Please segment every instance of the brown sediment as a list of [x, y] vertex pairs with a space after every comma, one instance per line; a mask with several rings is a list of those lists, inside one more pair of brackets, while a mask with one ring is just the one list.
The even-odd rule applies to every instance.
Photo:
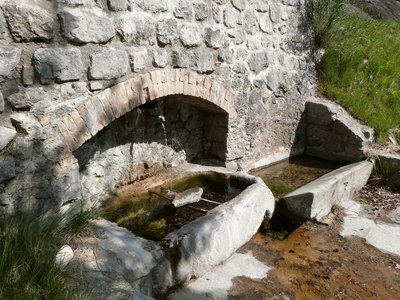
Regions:
[[269, 272], [267, 277], [259, 281], [255, 281], [244, 277], [235, 278], [233, 286], [229, 294], [229, 299], [352, 299], [398, 299], [400, 292], [400, 270], [396, 269], [396, 265], [400, 263], [399, 257], [383, 253], [371, 246], [366, 244], [364, 240], [358, 237], [344, 238], [339, 235], [338, 226], [328, 226], [307, 222], [294, 231], [284, 240], [273, 240], [270, 234], [264, 235], [259, 233], [240, 250], [244, 252], [252, 251], [255, 257], [274, 269]]

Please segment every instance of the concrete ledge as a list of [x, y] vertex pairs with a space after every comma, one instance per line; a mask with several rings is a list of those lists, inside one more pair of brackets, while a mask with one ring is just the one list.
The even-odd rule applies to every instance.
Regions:
[[373, 168], [373, 163], [367, 161], [363, 161], [345, 166], [331, 172], [308, 184], [286, 195], [281, 201], [284, 201], [290, 214], [296, 217], [307, 219], [313, 219], [320, 221], [324, 216], [328, 215], [331, 209], [334, 204], [340, 204], [349, 199], [351, 199], [354, 193], [359, 190], [367, 183]]
[[[169, 283], [174, 286], [179, 285], [193, 278], [200, 277], [212, 268], [221, 263], [231, 256], [234, 252], [247, 242], [257, 231], [264, 219], [265, 214], [272, 215], [275, 207], [275, 201], [273, 195], [266, 185], [253, 176], [235, 173], [235, 180], [241, 178], [251, 184], [240, 194], [230, 201], [220, 205], [207, 213], [208, 214], [184, 226], [178, 230], [169, 234], [165, 239], [168, 255], [168, 261], [163, 264], [164, 274], [171, 274], [172, 278], [164, 278], [165, 283], [164, 290]], [[157, 273], [161, 273], [159, 269]]]

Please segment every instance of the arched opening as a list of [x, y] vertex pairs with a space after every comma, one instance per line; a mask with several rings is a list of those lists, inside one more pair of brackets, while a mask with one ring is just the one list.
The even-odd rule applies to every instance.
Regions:
[[83, 196], [96, 195], [112, 190], [117, 187], [154, 175], [163, 169], [187, 162], [210, 165], [224, 165], [227, 151], [228, 115], [223, 109], [209, 101], [197, 97], [181, 95], [170, 95], [142, 104], [118, 118], [105, 127], [94, 136], [73, 152], [79, 163]]

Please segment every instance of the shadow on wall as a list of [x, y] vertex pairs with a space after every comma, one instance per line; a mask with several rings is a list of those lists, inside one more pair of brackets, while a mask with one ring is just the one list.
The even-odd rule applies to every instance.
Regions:
[[150, 175], [151, 169], [156, 173], [162, 168], [173, 166], [184, 161], [215, 165], [224, 165], [226, 159], [228, 124], [228, 115], [221, 109], [212, 103], [197, 98], [186, 96], [170, 96], [161, 98], [157, 101], [149, 102], [136, 108], [117, 119], [72, 153], [78, 159], [80, 171], [83, 175], [103, 177], [106, 189], [112, 189], [119, 185], [123, 185]]

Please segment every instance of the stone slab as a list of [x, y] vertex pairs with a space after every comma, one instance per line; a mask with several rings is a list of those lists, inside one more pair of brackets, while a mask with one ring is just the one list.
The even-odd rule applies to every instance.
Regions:
[[373, 163], [366, 161], [350, 164], [333, 171], [306, 185], [286, 195], [279, 201], [284, 201], [288, 209], [289, 213], [296, 217], [307, 219], [314, 219], [319, 221], [330, 213], [333, 205], [337, 204], [339, 205], [351, 199], [354, 193], [359, 190], [367, 183], [373, 168]]

